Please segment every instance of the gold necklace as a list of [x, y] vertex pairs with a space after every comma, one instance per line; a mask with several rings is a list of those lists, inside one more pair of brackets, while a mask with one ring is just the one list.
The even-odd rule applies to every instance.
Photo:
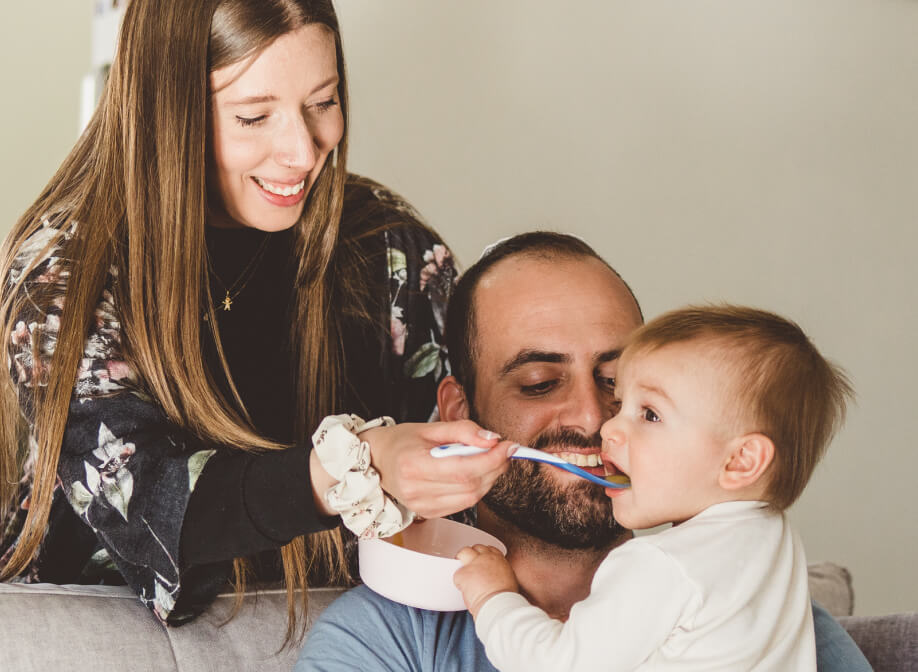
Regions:
[[263, 255], [266, 248], [269, 236], [265, 235], [264, 239], [258, 249], [244, 269], [240, 273], [232, 285], [228, 287], [219, 276], [211, 263], [211, 272], [215, 278], [224, 289], [225, 295], [221, 302], [221, 308], [225, 311], [230, 311], [234, 300], [243, 290], [254, 275], [257, 266]]

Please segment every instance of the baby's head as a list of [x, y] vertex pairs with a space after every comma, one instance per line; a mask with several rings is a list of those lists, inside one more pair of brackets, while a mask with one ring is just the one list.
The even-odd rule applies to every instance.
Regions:
[[640, 328], [630, 340], [620, 359], [616, 387], [622, 410], [602, 427], [604, 458], [631, 477], [631, 489], [615, 491], [614, 513], [621, 524], [634, 529], [668, 522], [680, 522], [721, 501], [761, 500], [782, 511], [798, 498], [844, 417], [852, 389], [844, 373], [821, 355], [797, 325], [770, 312], [726, 305], [711, 307], [692, 307], [668, 313]]

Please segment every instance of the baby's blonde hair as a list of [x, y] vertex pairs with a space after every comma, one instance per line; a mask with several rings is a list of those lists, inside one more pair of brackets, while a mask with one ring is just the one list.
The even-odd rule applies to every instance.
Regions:
[[628, 343], [623, 359], [679, 343], [697, 342], [715, 349], [717, 365], [723, 363], [732, 380], [724, 394], [725, 404], [736, 412], [730, 416], [743, 419], [744, 432], [755, 431], [769, 437], [775, 446], [775, 454], [769, 470], [765, 498], [775, 509], [784, 510], [799, 497], [832, 438], [844, 421], [848, 401], [853, 397], [853, 389], [844, 371], [823, 357], [797, 324], [770, 312], [742, 306], [718, 305], [714, 306], [692, 306], [667, 313], [651, 321], [634, 333]]

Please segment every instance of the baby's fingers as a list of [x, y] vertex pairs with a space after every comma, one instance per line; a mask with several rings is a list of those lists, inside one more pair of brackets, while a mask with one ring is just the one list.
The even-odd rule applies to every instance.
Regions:
[[468, 564], [477, 558], [480, 553], [473, 547], [464, 547], [457, 553], [456, 558], [460, 561], [463, 566]]

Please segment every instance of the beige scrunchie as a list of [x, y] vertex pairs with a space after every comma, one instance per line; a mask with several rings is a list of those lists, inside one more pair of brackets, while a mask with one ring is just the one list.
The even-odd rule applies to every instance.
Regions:
[[338, 482], [325, 492], [325, 499], [329, 506], [341, 515], [344, 525], [360, 538], [371, 538], [392, 536], [406, 527], [415, 519], [416, 514], [385, 494], [381, 486], [379, 473], [371, 464], [370, 445], [365, 441], [361, 441], [357, 435], [366, 430], [381, 426], [391, 426], [395, 424], [392, 418], [385, 416], [367, 422], [355, 415], [344, 414], [325, 417], [313, 435], [313, 447], [324, 469]]

